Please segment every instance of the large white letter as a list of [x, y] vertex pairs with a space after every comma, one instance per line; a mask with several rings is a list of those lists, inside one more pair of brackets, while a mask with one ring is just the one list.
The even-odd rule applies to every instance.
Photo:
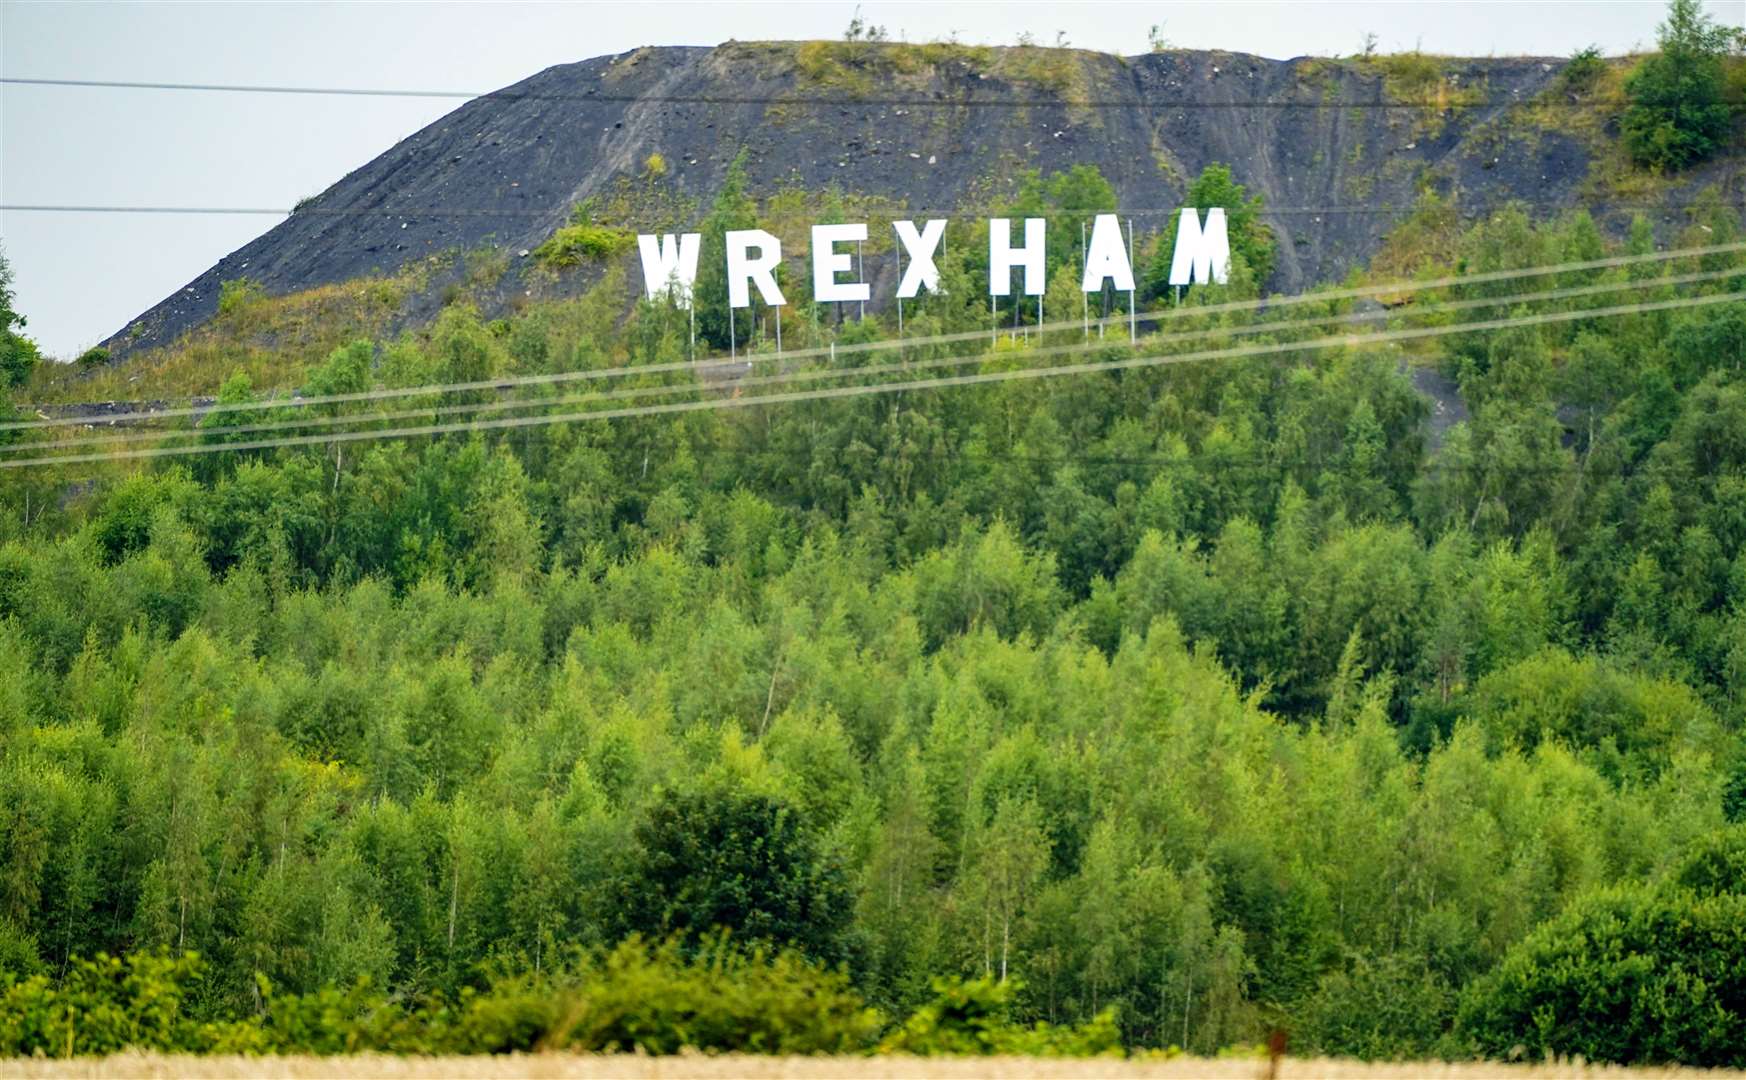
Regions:
[[990, 219], [990, 296], [1004, 296], [1010, 293], [1010, 272], [1016, 265], [1024, 269], [1024, 294], [1041, 295], [1045, 290], [1045, 220], [1040, 218], [1025, 218], [1025, 246], [1016, 250], [1011, 248], [1010, 221], [1004, 218]]
[[870, 295], [870, 287], [865, 282], [837, 283], [836, 273], [854, 271], [854, 261], [851, 254], [835, 252], [834, 245], [839, 242], [864, 241], [869, 233], [865, 223], [814, 225], [811, 231], [814, 301], [866, 301]]
[[947, 223], [947, 219], [930, 219], [919, 234], [913, 222], [908, 220], [894, 221], [894, 227], [908, 257], [909, 261], [897, 291], [897, 298], [914, 298], [924, 285], [931, 292], [938, 292], [939, 273], [934, 261], [934, 255], [941, 241]]
[[1183, 208], [1180, 214], [1169, 280], [1170, 285], [1186, 285], [1198, 280], [1222, 284], [1228, 281], [1230, 251], [1225, 212], [1223, 208], [1208, 209], [1204, 231], [1194, 208]]
[[696, 277], [701, 236], [697, 232], [679, 235], [667, 234], [658, 237], [651, 234], [639, 234], [638, 240], [647, 296], [652, 299], [679, 286], [674, 296], [680, 307], [689, 307], [692, 288]]
[[1130, 291], [1134, 289], [1134, 279], [1119, 221], [1114, 214], [1100, 214], [1094, 219], [1082, 281], [1082, 290], [1087, 293], [1101, 291], [1106, 280], [1112, 280], [1117, 291]]
[[[776, 283], [774, 273], [781, 260], [780, 240], [763, 229], [729, 231], [725, 233], [726, 257], [730, 308], [750, 307], [748, 279], [756, 282], [763, 302], [772, 306], [784, 306], [785, 300]], [[754, 248], [758, 250], [757, 258], [752, 258], [749, 253]]]

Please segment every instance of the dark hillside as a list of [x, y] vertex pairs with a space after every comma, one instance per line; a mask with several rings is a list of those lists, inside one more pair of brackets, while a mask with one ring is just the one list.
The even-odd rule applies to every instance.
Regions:
[[[508, 256], [497, 297], [522, 294], [528, 256], [582, 200], [636, 184], [645, 224], [679, 225], [706, 206], [742, 148], [754, 191], [836, 189], [921, 213], [971, 210], [1008, 190], [1019, 170], [1096, 165], [1144, 230], [1159, 227], [1190, 179], [1211, 161], [1229, 164], [1237, 181], [1264, 197], [1280, 246], [1271, 288], [1288, 291], [1342, 274], [1369, 257], [1424, 186], [1458, 193], [1467, 214], [1517, 199], [1547, 210], [1572, 203], [1643, 203], [1640, 190], [1622, 199], [1591, 175], [1594, 138], [1585, 138], [1556, 81], [1562, 62], [1535, 58], [1449, 59], [1415, 55], [1348, 60], [1273, 60], [1233, 53], [1175, 51], [1128, 58], [1072, 50], [815, 42], [731, 43], [715, 48], [652, 48], [555, 67], [456, 110], [348, 176], [130, 324], [107, 344], [119, 353], [164, 343], [214, 314], [222, 282], [247, 275], [275, 295], [399, 268], [433, 254], [489, 248]], [[1738, 194], [1739, 162], [1724, 159], [1681, 180], [1685, 192], [1716, 182]], [[1601, 219], [1618, 231], [1631, 207]], [[414, 321], [435, 305], [410, 303]], [[1655, 182], [1655, 198], [1668, 200], [1668, 185]]]

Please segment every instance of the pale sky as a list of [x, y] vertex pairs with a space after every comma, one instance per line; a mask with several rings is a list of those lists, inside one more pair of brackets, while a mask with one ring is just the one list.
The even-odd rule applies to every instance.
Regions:
[[[218, 3], [0, 0], [0, 73], [10, 77], [484, 91], [510, 84], [549, 66], [650, 45], [710, 45], [726, 40], [838, 38], [858, 6], [852, 2], [590, 2]], [[453, 99], [330, 97], [0, 85], [0, 204], [38, 204], [290, 207], [461, 103]], [[1613, 54], [1652, 44], [1664, 0], [1538, 0], [1119, 2], [969, 2], [866, 0], [860, 12], [896, 40], [1012, 43], [1022, 32], [1052, 44], [1061, 30], [1072, 45], [1131, 55], [1147, 51], [1148, 27], [1159, 22], [1174, 46], [1251, 52], [1270, 57], [1351, 54], [1374, 32], [1384, 52], [1414, 48], [1459, 55], [1568, 54], [1592, 43]], [[104, 337], [279, 220], [273, 217], [0, 212], [0, 239], [16, 274], [17, 304], [46, 353], [67, 359]], [[1746, 19], [1746, 2], [1725, 0], [1708, 5], [1718, 19], [1737, 25]]]

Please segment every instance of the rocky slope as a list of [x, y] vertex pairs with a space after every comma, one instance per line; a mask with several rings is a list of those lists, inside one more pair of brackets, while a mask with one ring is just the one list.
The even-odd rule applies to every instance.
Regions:
[[[1272, 289], [1294, 289], [1339, 275], [1370, 255], [1424, 186], [1456, 192], [1467, 214], [1514, 199], [1532, 202], [1538, 215], [1606, 195], [1593, 181], [1594, 137], [1560, 129], [1565, 109], [1540, 107], [1536, 124], [1522, 121], [1528, 101], [1561, 103], [1560, 61], [1536, 58], [1477, 59], [1273, 60], [1231, 53], [1177, 51], [1127, 58], [1069, 50], [811, 43], [731, 43], [715, 48], [654, 48], [554, 67], [497, 93], [469, 102], [351, 174], [124, 328], [108, 344], [119, 353], [166, 342], [215, 313], [222, 282], [247, 275], [275, 294], [401, 268], [438, 252], [494, 249], [506, 255], [499, 296], [517, 294], [529, 251], [553, 233], [577, 202], [648, 177], [651, 154], [665, 165], [656, 187], [665, 206], [694, 215], [707, 207], [733, 158], [744, 149], [753, 191], [829, 188], [891, 200], [917, 213], [971, 213], [1007, 190], [1022, 167], [1048, 172], [1086, 161], [1102, 169], [1141, 228], [1158, 227], [1191, 178], [1211, 161], [1229, 164], [1237, 180], [1263, 196], [1280, 243]], [[1745, 186], [1738, 162], [1724, 160], [1680, 182], [1680, 191], [1718, 183], [1736, 202]], [[1634, 206], [1600, 204], [1616, 230]]]

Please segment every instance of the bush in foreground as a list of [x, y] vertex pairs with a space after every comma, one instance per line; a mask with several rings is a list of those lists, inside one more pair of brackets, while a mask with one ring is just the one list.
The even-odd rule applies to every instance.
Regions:
[[936, 999], [926, 1003], [881, 1045], [877, 1040], [886, 1023], [851, 986], [846, 976], [789, 951], [773, 954], [737, 949], [720, 937], [688, 956], [675, 941], [654, 947], [634, 938], [605, 953], [588, 956], [561, 973], [500, 979], [484, 990], [403, 1002], [392, 999], [362, 980], [349, 988], [327, 988], [310, 994], [276, 994], [262, 977], [260, 1011], [241, 1017], [201, 1017], [198, 1006], [205, 965], [197, 955], [156, 952], [75, 961], [62, 979], [36, 974], [0, 991], [0, 1057], [105, 1055], [125, 1050], [196, 1054], [484, 1054], [533, 1051], [677, 1053], [682, 1050], [799, 1055], [886, 1052], [923, 1055], [996, 1053], [1059, 1056], [1120, 1053], [1120, 1040], [1112, 1011], [1079, 1028], [1013, 1025], [1007, 1017], [1015, 985], [951, 980], [935, 982]]
[[1746, 896], [1728, 893], [1703, 895], [1684, 889], [1653, 890], [1640, 887], [1605, 891], [1575, 902], [1567, 912], [1536, 930], [1509, 952], [1496, 971], [1468, 988], [1459, 1023], [1478, 1051], [1487, 1056], [1579, 1055], [1591, 1061], [1618, 1063], [1676, 1063], [1716, 1067], [1746, 1067]]
[[1122, 1046], [1114, 1011], [1106, 1008], [1084, 1026], [1057, 1027], [1041, 1022], [1029, 1027], [1012, 1023], [1009, 1018], [1013, 997], [1021, 987], [1015, 981], [997, 982], [990, 978], [967, 981], [957, 978], [937, 978], [931, 983], [936, 997], [923, 1005], [880, 1045], [881, 1052], [921, 1055], [1009, 1055], [1055, 1057], [1082, 1057], [1121, 1054]]

